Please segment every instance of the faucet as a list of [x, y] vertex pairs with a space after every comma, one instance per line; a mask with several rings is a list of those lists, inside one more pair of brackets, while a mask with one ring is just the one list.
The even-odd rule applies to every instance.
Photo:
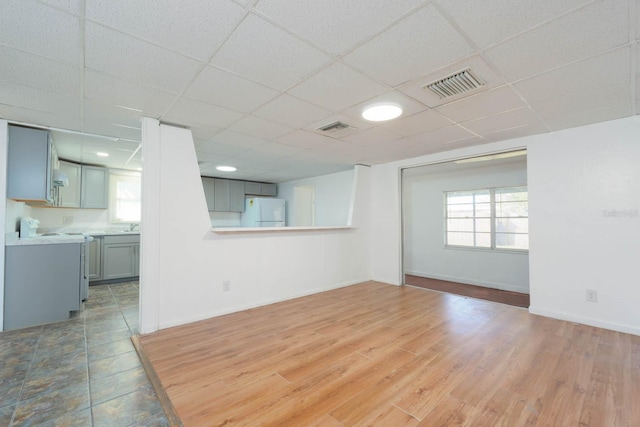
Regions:
[[129, 227], [129, 231], [133, 231], [137, 228], [139, 231], [139, 225], [141, 224], [137, 223], [131, 223]]

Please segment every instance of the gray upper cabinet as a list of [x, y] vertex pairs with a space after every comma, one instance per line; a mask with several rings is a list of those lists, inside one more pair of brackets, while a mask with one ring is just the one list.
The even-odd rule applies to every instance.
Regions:
[[276, 196], [277, 194], [277, 185], [275, 184], [261, 184], [261, 195], [266, 196]]
[[8, 133], [7, 174], [7, 197], [11, 199], [27, 201], [53, 202], [52, 174], [52, 143], [48, 132], [44, 130], [13, 126], [9, 126]]
[[206, 177], [201, 177], [206, 201], [207, 205], [209, 211], [214, 211], [215, 191], [215, 179]]
[[244, 182], [230, 180], [214, 179], [214, 210], [221, 212], [240, 212], [244, 211]]
[[277, 185], [275, 184], [264, 183], [252, 182], [244, 182], [244, 190], [246, 195], [265, 196], [277, 196]]
[[82, 184], [81, 187], [81, 208], [93, 208], [106, 209], [108, 206], [108, 169], [103, 167], [89, 166], [83, 165], [81, 175]]
[[68, 185], [64, 187], [59, 187], [59, 191], [58, 198], [56, 202], [56, 206], [71, 208], [79, 208], [81, 205], [81, 173], [82, 167], [78, 164], [60, 160], [59, 165], [59, 170], [67, 176], [69, 181]]

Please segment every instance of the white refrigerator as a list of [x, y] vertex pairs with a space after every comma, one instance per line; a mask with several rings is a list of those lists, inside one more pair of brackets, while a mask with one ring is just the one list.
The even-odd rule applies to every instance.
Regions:
[[284, 227], [286, 219], [285, 204], [285, 199], [258, 197], [245, 199], [245, 210], [241, 217], [241, 226], [246, 227]]

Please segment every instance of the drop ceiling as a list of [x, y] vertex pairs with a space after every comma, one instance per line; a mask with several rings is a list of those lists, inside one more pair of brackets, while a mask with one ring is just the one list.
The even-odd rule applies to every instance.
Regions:
[[[8, 120], [117, 137], [118, 142], [55, 132], [54, 137], [61, 157], [131, 169], [141, 166], [140, 119], [145, 116], [192, 129], [202, 175], [222, 176], [214, 167], [223, 164], [238, 167], [232, 178], [279, 182], [349, 169], [355, 164], [375, 164], [473, 145], [530, 135], [635, 115], [640, 97], [638, 62], [640, 0], [535, 0], [436, 0], [297, 0], [293, 2], [278, 0], [136, 0], [4, 0], [0, 23], [0, 116]], [[468, 67], [485, 85], [469, 93], [442, 99], [422, 86]], [[405, 107], [401, 118], [385, 123], [371, 123], [359, 117], [366, 104], [389, 100]], [[342, 134], [324, 134], [316, 129], [335, 121], [346, 123], [356, 130]], [[107, 161], [94, 159], [97, 149], [111, 153]]]

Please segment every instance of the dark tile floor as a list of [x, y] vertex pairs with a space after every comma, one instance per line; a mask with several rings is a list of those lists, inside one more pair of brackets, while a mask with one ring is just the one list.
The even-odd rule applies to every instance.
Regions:
[[116, 284], [92, 286], [84, 310], [68, 321], [0, 333], [0, 426], [117, 426], [169, 426], [164, 413], [130, 340], [130, 336], [138, 331], [138, 282], [127, 282]]

